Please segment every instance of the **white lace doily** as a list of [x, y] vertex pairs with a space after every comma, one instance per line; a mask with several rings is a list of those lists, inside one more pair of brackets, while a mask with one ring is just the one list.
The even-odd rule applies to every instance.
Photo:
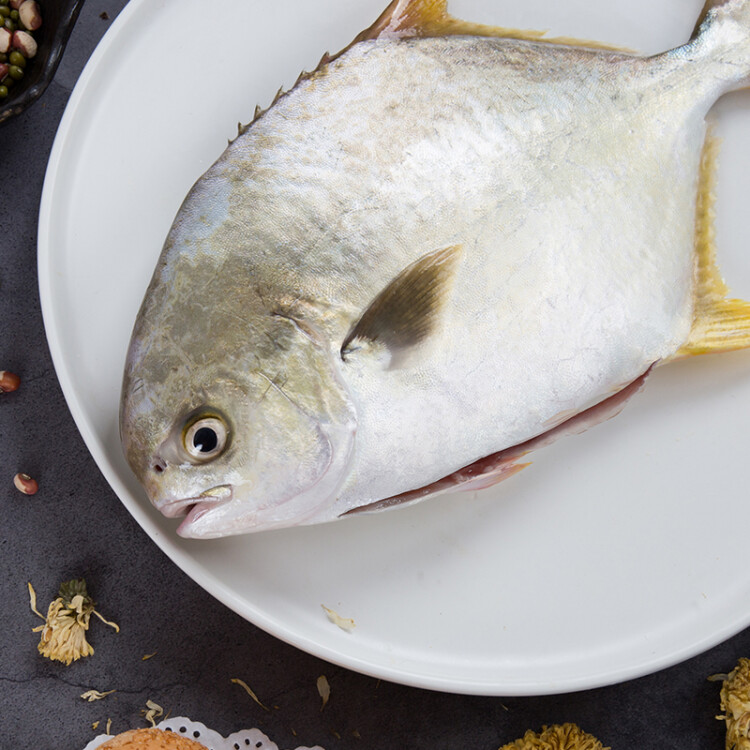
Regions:
[[[202, 743], [210, 750], [279, 750], [278, 746], [259, 730], [255, 728], [236, 732], [225, 738], [218, 733], [208, 728], [200, 722], [196, 722], [184, 717], [175, 717], [159, 722], [156, 727], [163, 730], [169, 730]], [[102, 734], [87, 744], [83, 750], [94, 750], [108, 740], [112, 739], [113, 735]], [[294, 750], [325, 750], [317, 745], [313, 747], [299, 747]]]

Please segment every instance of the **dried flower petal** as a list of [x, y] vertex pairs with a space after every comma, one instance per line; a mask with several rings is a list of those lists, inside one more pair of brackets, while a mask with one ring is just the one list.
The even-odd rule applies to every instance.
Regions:
[[148, 709], [141, 711], [141, 712], [150, 723], [153, 728], [157, 725], [155, 719], [161, 717], [164, 713], [163, 708], [151, 700], [147, 700], [146, 705]]
[[330, 697], [330, 686], [327, 679], [325, 675], [318, 676], [316, 683], [318, 692], [322, 700], [322, 702], [320, 710], [322, 711], [328, 702]]
[[113, 690], [102, 692], [92, 689], [87, 691], [80, 695], [81, 698], [89, 702], [93, 702], [104, 698], [108, 695], [117, 691]]
[[113, 628], [115, 632], [119, 633], [120, 629], [116, 623], [106, 620], [96, 609], [91, 612], [101, 621], [105, 624]]
[[158, 652], [154, 652], [152, 653], [146, 654], [143, 656], [142, 657], [142, 661], [146, 661], [146, 660], [150, 659], [155, 656]]
[[571, 723], [543, 727], [542, 732], [538, 734], [528, 730], [522, 738], [503, 746], [498, 750], [612, 750], [604, 747], [601, 742], [591, 735], [584, 732], [576, 725]]
[[329, 620], [343, 630], [349, 633], [357, 626], [352, 618], [344, 618], [338, 614], [338, 613], [324, 605], [321, 605]]
[[235, 684], [239, 684], [257, 704], [265, 710], [270, 711], [260, 700], [252, 689], [242, 680], [238, 678], [231, 678], [231, 682]]
[[30, 600], [30, 604], [31, 610], [41, 618], [46, 619], [37, 608], [37, 600], [36, 593], [31, 583], [27, 582]]

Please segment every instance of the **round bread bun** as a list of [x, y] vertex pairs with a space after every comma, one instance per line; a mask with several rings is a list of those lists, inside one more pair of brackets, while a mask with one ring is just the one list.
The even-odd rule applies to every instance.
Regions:
[[206, 750], [206, 746], [192, 739], [187, 738], [170, 731], [165, 731], [154, 728], [144, 728], [124, 732], [116, 736], [99, 746], [98, 750]]

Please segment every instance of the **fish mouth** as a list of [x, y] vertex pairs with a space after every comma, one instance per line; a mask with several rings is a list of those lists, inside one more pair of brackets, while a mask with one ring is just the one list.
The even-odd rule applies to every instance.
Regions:
[[209, 489], [194, 497], [173, 499], [163, 503], [156, 504], [157, 509], [167, 518], [177, 518], [187, 516], [182, 524], [187, 524], [214, 508], [231, 501], [233, 494], [233, 488], [229, 485], [221, 485]]

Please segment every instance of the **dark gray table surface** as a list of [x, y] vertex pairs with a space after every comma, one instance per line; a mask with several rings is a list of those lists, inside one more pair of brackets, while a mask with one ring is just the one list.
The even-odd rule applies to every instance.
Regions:
[[[438, 693], [387, 683], [321, 661], [272, 637], [225, 608], [179, 570], [136, 524], [102, 477], [77, 430], [63, 398], [47, 348], [37, 288], [36, 249], [38, 211], [47, 160], [67, 99], [89, 55], [123, 6], [126, 0], [87, 0], [53, 84], [33, 108], [0, 129], [0, 368], [17, 372], [23, 379], [21, 390], [0, 396], [0, 577], [2, 588], [0, 647], [0, 748], [82, 748], [96, 735], [91, 722], [112, 720], [113, 732], [146, 725], [140, 713], [150, 698], [176, 715], [186, 715], [226, 734], [256, 725], [282, 748], [319, 744], [326, 748], [458, 748], [491, 750], [547, 723], [576, 722], [616, 750], [723, 748], [724, 725], [717, 720], [719, 685], [706, 681], [709, 674], [730, 670], [739, 656], [750, 655], [750, 630], [681, 665], [623, 684], [572, 694], [527, 698], [479, 697]], [[67, 668], [39, 657], [32, 628], [40, 622], [29, 611], [26, 582], [33, 581], [45, 608], [64, 577], [85, 576], [104, 614], [122, 625], [119, 635], [95, 622], [90, 635], [96, 654]], [[39, 479], [40, 493], [27, 498], [16, 491], [11, 480], [19, 470]], [[265, 712], [229, 679], [241, 675], [273, 710]], [[315, 679], [325, 673], [333, 690], [329, 704], [321, 712]], [[89, 688], [118, 690], [103, 701], [88, 704], [78, 696]]]

